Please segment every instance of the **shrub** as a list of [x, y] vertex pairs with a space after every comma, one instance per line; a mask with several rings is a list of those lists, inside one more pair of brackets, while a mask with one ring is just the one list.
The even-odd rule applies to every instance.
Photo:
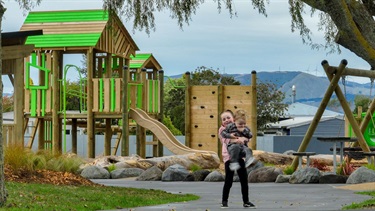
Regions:
[[116, 166], [113, 164], [112, 164], [108, 166], [108, 171], [111, 172], [115, 170], [116, 170]]
[[372, 164], [367, 164], [363, 165], [363, 166], [371, 170], [374, 170], [375, 172], [375, 166]]
[[316, 159], [312, 159], [310, 165], [310, 166], [318, 169], [322, 171], [326, 171], [329, 170], [329, 166], [323, 162], [319, 161], [321, 160]]
[[290, 166], [286, 166], [283, 170], [284, 174], [287, 175], [292, 175], [294, 173], [294, 169], [292, 165], [288, 165]]
[[349, 162], [348, 161], [348, 156], [345, 156], [345, 158], [342, 164], [341, 163], [337, 169], [336, 173], [339, 175], [349, 175], [353, 172], [355, 171], [354, 165]]
[[32, 153], [30, 150], [26, 150], [23, 146], [18, 144], [13, 144], [15, 145], [10, 145], [4, 148], [4, 163], [16, 171], [23, 170], [29, 170], [29, 171], [33, 170], [33, 164], [32, 166], [33, 161], [29, 159], [32, 155]]
[[51, 153], [53, 152], [46, 150], [42, 150], [35, 153], [21, 145], [10, 145], [5, 148], [4, 153], [4, 162], [15, 171], [25, 170], [30, 171], [39, 170], [43, 169], [57, 171], [76, 173], [83, 161], [82, 159], [76, 156], [74, 157], [69, 157], [65, 155], [56, 156]]
[[193, 172], [197, 171], [202, 169], [202, 167], [196, 164], [192, 164], [190, 167], [190, 170]]

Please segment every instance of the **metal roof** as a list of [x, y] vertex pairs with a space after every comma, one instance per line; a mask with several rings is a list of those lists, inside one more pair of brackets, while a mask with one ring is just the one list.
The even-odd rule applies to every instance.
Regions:
[[[313, 116], [317, 113], [318, 107], [305, 104], [296, 102], [298, 103], [294, 103], [288, 106], [288, 111], [287, 111], [285, 116], [287, 117], [306, 116]], [[344, 114], [329, 110], [326, 109], [323, 114], [323, 116], [343, 116]]]
[[[299, 116], [301, 117], [296, 117], [289, 119], [277, 122], [278, 123], [272, 123], [268, 124], [269, 128], [285, 128], [289, 129], [290, 128], [297, 127], [305, 125], [311, 124], [312, 120], [313, 120], [314, 116]], [[337, 119], [345, 121], [343, 116], [322, 116], [320, 120], [320, 122], [329, 121], [327, 120]]]
[[147, 68], [153, 69], [154, 68], [158, 70], [162, 69], [160, 65], [151, 53], [137, 53], [136, 56], [131, 55], [130, 58], [131, 58], [130, 63], [130, 69]]
[[122, 23], [116, 14], [113, 13], [112, 19], [107, 10], [81, 10], [71, 11], [46, 11], [30, 12], [24, 22], [21, 28], [21, 31], [38, 29], [43, 31], [43, 35], [30, 37], [26, 40], [26, 44], [34, 44], [36, 48], [48, 48], [71, 47], [94, 47], [101, 50], [104, 50], [103, 45], [111, 49], [108, 53], [113, 53], [117, 54], [124, 53], [124, 44], [131, 43], [132, 48], [131, 51], [134, 52], [139, 49]]

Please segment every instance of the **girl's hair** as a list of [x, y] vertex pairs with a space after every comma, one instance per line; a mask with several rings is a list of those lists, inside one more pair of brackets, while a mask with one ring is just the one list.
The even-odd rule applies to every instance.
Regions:
[[241, 120], [245, 121], [246, 123], [246, 112], [243, 110], [237, 110], [234, 114], [234, 121]]
[[230, 110], [228, 109], [220, 113], [220, 117], [223, 113], [229, 113], [233, 116], [231, 117], [234, 117], [234, 113]]

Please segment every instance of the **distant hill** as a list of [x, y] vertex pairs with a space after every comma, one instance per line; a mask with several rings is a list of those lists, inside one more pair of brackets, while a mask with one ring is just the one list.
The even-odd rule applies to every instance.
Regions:
[[[272, 83], [276, 84], [279, 89], [286, 94], [285, 103], [291, 103], [292, 99], [292, 86], [294, 85], [296, 88], [296, 102], [300, 102], [312, 105], [319, 105], [324, 95], [329, 84], [329, 80], [325, 77], [320, 77], [303, 72], [293, 71], [277, 71], [273, 72], [257, 72], [257, 83]], [[370, 96], [370, 91], [373, 97], [375, 94], [375, 86], [371, 91], [371, 83], [362, 84], [354, 82], [345, 82], [345, 88], [340, 79], [339, 84], [347, 99], [350, 102], [354, 100], [355, 95], [365, 95]], [[236, 80], [240, 81], [242, 85], [250, 85], [251, 81], [251, 73], [247, 74], [226, 74], [229, 76], [233, 76]], [[171, 76], [171, 78], [178, 78], [183, 75], [177, 75], [175, 76]]]

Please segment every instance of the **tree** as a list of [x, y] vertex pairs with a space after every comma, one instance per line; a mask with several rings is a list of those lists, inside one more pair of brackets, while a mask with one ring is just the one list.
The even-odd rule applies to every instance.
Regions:
[[285, 93], [278, 90], [276, 84], [270, 83], [261, 83], [257, 85], [257, 122], [258, 130], [264, 129], [267, 123], [274, 123], [278, 121], [279, 117], [283, 116], [285, 111], [287, 110], [287, 104], [281, 102], [285, 99]]
[[[291, 31], [299, 33], [304, 43], [309, 45], [314, 49], [324, 49], [330, 52], [340, 52], [339, 45], [348, 49], [369, 63], [371, 67], [375, 67], [375, 35], [373, 32], [375, 28], [375, 22], [373, 18], [375, 11], [375, 1], [367, 0], [358, 1], [326, 0], [289, 0], [289, 10], [291, 17]], [[172, 18], [177, 19], [178, 26], [182, 28], [184, 24], [189, 24], [191, 18], [196, 12], [199, 7], [206, 0], [193, 0], [189, 1], [179, 0], [160, 0], [156, 1], [122, 0], [104, 0], [104, 8], [124, 16], [128, 19], [133, 19], [133, 23], [134, 29], [144, 30], [148, 33], [155, 29], [155, 19], [154, 12], [159, 11], [169, 10]], [[313, 43], [311, 36], [312, 32], [304, 21], [304, 15], [309, 11], [312, 16], [317, 14], [319, 18], [318, 29], [324, 32], [325, 44]], [[236, 14], [234, 7], [236, 2], [232, 0], [216, 0], [219, 12], [224, 8], [228, 10], [231, 17]], [[254, 9], [258, 10], [260, 14], [267, 16], [266, 10], [266, 6], [271, 1], [267, 0], [251, 0]]]
[[333, 98], [328, 102], [327, 107], [328, 109], [338, 112], [342, 111], [342, 108], [340, 103], [338, 99], [337, 98]]
[[362, 107], [362, 111], [365, 112], [367, 111], [369, 106], [371, 102], [371, 99], [369, 97], [362, 95], [356, 95], [354, 99], [355, 108], [353, 112], [355, 114], [359, 113], [358, 112], [358, 107], [360, 106]]
[[[66, 100], [65, 98], [66, 104], [66, 110], [77, 110], [81, 111], [81, 109], [80, 98], [79, 93], [82, 92], [79, 81], [72, 82], [69, 80], [67, 80], [66, 83]], [[82, 96], [82, 98], [86, 99], [86, 96]]]
[[191, 85], [216, 85], [220, 84], [225, 85], [240, 85], [240, 82], [235, 80], [232, 76], [228, 76], [220, 74], [218, 71], [211, 69], [213, 68], [208, 68], [204, 66], [199, 66], [192, 74]]
[[[6, 202], [7, 197], [4, 179], [4, 154], [3, 135], [2, 130], [0, 130], [0, 143], [1, 141], [0, 148], [0, 207], [4, 206]], [[1, 55], [2, 49], [0, 45], [0, 103], [0, 128], [4, 127], [3, 126], [3, 91], [2, 72], [3, 74], [2, 67], [2, 53]], [[29, 0], [31, 1], [23, 0], [16, 0], [16, 2], [18, 2], [20, 7], [26, 10], [29, 10], [40, 3], [42, 1], [40, 0]], [[2, 22], [4, 14], [6, 10], [4, 6], [4, 1], [0, 0], [0, 30], [2, 27]], [[0, 44], [1, 42], [1, 34], [0, 36]]]
[[[260, 131], [268, 123], [273, 123], [278, 121], [279, 117], [284, 115], [287, 105], [281, 102], [285, 99], [285, 93], [278, 90], [276, 85], [271, 83], [261, 83], [257, 85], [257, 111], [258, 109], [257, 118], [257, 124]], [[166, 90], [165, 99], [165, 115], [171, 118], [174, 125], [184, 134], [185, 130], [185, 121], [184, 117], [185, 109], [185, 89], [171, 89], [167, 81], [166, 86]], [[201, 66], [196, 69], [191, 75], [191, 85], [216, 85], [220, 84], [225, 85], [240, 85], [240, 82], [234, 79], [233, 76], [221, 75], [219, 72], [212, 69]], [[184, 79], [174, 79], [176, 84], [182, 84]]]
[[[165, 84], [165, 93], [164, 103], [165, 107], [164, 111], [166, 116], [170, 118], [174, 126], [182, 132], [182, 134], [185, 134], [185, 97], [184, 80], [185, 74], [182, 78], [174, 79], [167, 80]], [[222, 75], [217, 71], [213, 70], [212, 68], [208, 68], [204, 66], [200, 66], [193, 71], [191, 75], [191, 85], [216, 85], [220, 84], [227, 85], [240, 85], [240, 82], [234, 79], [232, 76]]]

